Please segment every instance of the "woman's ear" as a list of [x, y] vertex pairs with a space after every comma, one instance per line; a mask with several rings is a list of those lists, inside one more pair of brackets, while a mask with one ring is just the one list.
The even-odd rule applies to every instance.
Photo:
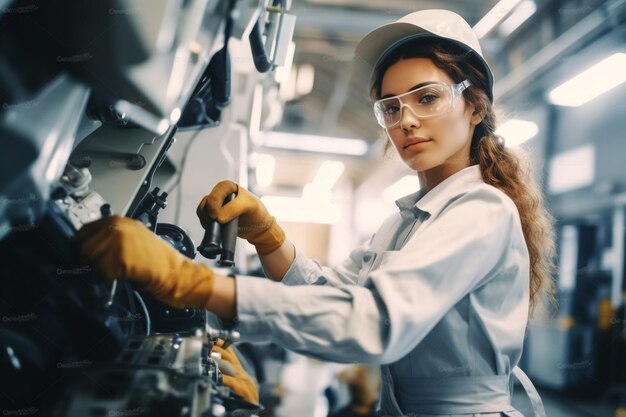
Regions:
[[478, 109], [473, 105], [471, 105], [471, 109], [470, 110], [472, 111], [470, 119], [470, 123], [474, 126], [476, 126], [482, 122], [483, 118], [483, 112], [479, 109]]

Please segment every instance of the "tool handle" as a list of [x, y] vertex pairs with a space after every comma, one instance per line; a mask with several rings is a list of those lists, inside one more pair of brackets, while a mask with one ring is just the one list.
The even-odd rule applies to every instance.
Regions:
[[[236, 242], [238, 230], [238, 216], [221, 227], [221, 242], [222, 244], [220, 260], [218, 262], [220, 266], [229, 267], [234, 266], [234, 258]], [[236, 197], [235, 193], [232, 193], [226, 197], [224, 204], [225, 204], [231, 201]]]
[[[238, 217], [223, 225], [220, 225], [217, 221], [213, 220], [209, 222], [205, 230], [205, 234], [201, 243], [197, 248], [200, 254], [210, 259], [214, 259], [220, 254], [219, 266], [234, 267], [234, 256], [238, 227]], [[236, 193], [232, 193], [225, 198], [223, 205], [231, 201], [236, 197]]]
[[216, 221], [213, 220], [208, 223], [201, 243], [197, 249], [200, 254], [207, 258], [211, 259], [215, 259], [221, 250], [220, 243], [220, 224]]

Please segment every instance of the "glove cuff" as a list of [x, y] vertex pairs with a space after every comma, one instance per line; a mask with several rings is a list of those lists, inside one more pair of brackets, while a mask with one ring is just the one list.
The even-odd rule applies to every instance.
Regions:
[[277, 223], [274, 217], [271, 217], [271, 221], [269, 226], [266, 230], [259, 232], [256, 236], [250, 237], [247, 240], [255, 246], [256, 250], [259, 255], [266, 255], [272, 253], [282, 246], [286, 238], [283, 230]]
[[151, 283], [147, 288], [153, 295], [157, 299], [176, 308], [190, 308], [206, 309], [208, 305], [208, 301], [213, 291], [214, 285], [214, 273], [210, 268], [203, 264], [196, 264], [189, 260], [185, 259], [179, 268], [172, 270], [169, 277], [164, 281]]

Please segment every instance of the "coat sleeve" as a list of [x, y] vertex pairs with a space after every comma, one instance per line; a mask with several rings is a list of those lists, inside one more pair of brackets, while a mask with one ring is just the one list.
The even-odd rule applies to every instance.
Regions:
[[335, 268], [323, 266], [316, 260], [308, 258], [298, 250], [296, 248], [296, 258], [283, 278], [281, 282], [287, 285], [324, 285], [337, 286], [347, 284], [356, 284], [362, 266], [363, 254], [368, 250], [371, 239], [370, 240], [352, 251], [347, 259]]
[[[401, 250], [381, 253], [380, 266], [369, 273], [364, 286], [351, 285], [287, 286], [272, 282], [241, 277], [237, 277], [237, 325], [243, 337], [249, 340], [271, 340], [285, 348], [325, 360], [337, 362], [393, 363], [413, 350], [447, 312], [465, 295], [502, 273], [519, 273], [515, 263], [528, 262], [526, 247], [518, 240], [523, 238], [515, 206], [505, 195], [486, 188], [480, 188], [459, 198], [450, 204], [426, 227], [418, 231]], [[329, 278], [325, 269], [320, 267], [311, 276]], [[512, 257], [506, 262], [502, 262], [504, 257]]]
[[[294, 261], [283, 278], [281, 282], [287, 285], [326, 285], [335, 286], [347, 284], [358, 284], [358, 280], [364, 265], [371, 263], [373, 254], [372, 247], [376, 235], [372, 235], [370, 239], [352, 251], [348, 257], [339, 265], [333, 268], [322, 266], [317, 260], [309, 259], [302, 253], [296, 249], [296, 257]], [[389, 216], [381, 226], [381, 230], [396, 229], [399, 216]]]

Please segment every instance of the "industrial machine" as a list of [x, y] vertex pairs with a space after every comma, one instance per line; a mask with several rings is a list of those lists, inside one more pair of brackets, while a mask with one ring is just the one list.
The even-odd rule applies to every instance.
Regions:
[[[247, 0], [61, 0], [48, 2], [0, 0], [0, 189], [0, 407], [6, 415], [79, 416], [128, 415], [214, 417], [258, 413], [262, 406], [247, 403], [222, 384], [219, 362], [210, 350], [218, 337], [230, 342], [237, 339], [236, 332], [213, 329], [206, 311], [169, 308], [121, 280], [109, 285], [96, 280], [89, 265], [81, 264], [72, 237], [84, 224], [113, 213], [135, 218], [186, 256], [194, 259], [197, 245], [182, 227], [159, 220], [160, 211], [166, 208], [168, 193], [160, 190], [153, 181], [180, 131], [212, 129], [220, 125], [224, 110], [233, 103], [230, 41], [246, 47], [252, 64], [249, 70], [261, 76], [286, 63], [295, 22], [287, 1]], [[224, 234], [219, 254], [233, 259]]]

